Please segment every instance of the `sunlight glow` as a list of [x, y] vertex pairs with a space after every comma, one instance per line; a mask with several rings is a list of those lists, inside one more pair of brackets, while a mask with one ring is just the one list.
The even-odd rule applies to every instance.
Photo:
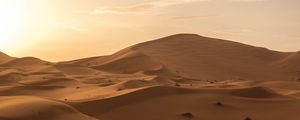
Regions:
[[162, 37], [180, 33], [191, 33], [209, 37], [226, 39], [256, 46], [266, 47], [270, 49], [289, 52], [300, 50], [300, 0], [123, 0], [116, 2], [116, 0], [0, 0], [0, 51], [15, 57], [33, 56], [47, 60], [57, 61], [74, 59], [97, 55], [104, 55], [111, 54], [130, 45], [131, 45]]
[[24, 4], [20, 1], [14, 0], [0, 0], [0, 49], [3, 50], [7, 49], [13, 45], [13, 44], [17, 44], [18, 40], [17, 38], [25, 31], [28, 21], [27, 23], [27, 16], [28, 18]]

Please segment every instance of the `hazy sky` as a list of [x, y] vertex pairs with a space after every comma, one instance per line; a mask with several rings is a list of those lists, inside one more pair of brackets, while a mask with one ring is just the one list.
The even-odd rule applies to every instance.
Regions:
[[105, 55], [110, 54], [130, 45], [178, 33], [196, 33], [204, 36], [222, 38], [281, 51], [296, 51], [300, 50], [300, 0], [0, 0], [0, 51], [4, 52], [12, 56], [22, 57], [25, 56], [33, 56], [52, 61], [73, 59], [91, 56]]

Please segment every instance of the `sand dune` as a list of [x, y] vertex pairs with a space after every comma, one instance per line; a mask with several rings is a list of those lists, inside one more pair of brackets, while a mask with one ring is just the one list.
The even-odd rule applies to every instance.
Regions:
[[53, 63], [32, 57], [14, 58], [0, 52], [0, 120], [120, 120], [184, 120], [188, 119], [199, 120], [299, 120], [300, 107], [300, 52], [281, 52], [230, 41], [205, 37], [193, 34], [178, 34], [131, 46], [119, 51], [112, 55], [86, 58], [76, 60]]
[[[73, 103], [77, 109], [89, 115], [104, 119], [115, 120], [126, 119], [130, 120], [141, 119], [146, 120], [167, 119], [182, 120], [187, 119], [180, 114], [187, 113], [191, 113], [194, 117], [194, 119], [221, 120], [242, 120], [248, 117], [259, 120], [283, 120], [281, 119], [295, 120], [299, 119], [298, 111], [300, 106], [300, 103], [290, 98], [279, 95], [266, 91], [261, 88], [230, 89], [191, 89], [185, 88], [163, 87], [154, 87], [134, 92], [121, 96], [107, 99]], [[290, 118], [285, 117], [287, 114], [293, 117]], [[257, 92], [262, 92], [257, 97]], [[277, 107], [281, 109], [271, 109]], [[93, 110], [97, 108], [97, 111]], [[274, 115], [270, 115], [271, 112]], [[220, 105], [217, 103], [220, 102]]]
[[[234, 42], [215, 39], [204, 37], [198, 35], [182, 34], [178, 34], [180, 35], [171, 36], [157, 40], [144, 43], [136, 45], [135, 49], [149, 56], [151, 56], [159, 61], [174, 72], [176, 72], [183, 76], [191, 77], [205, 80], [208, 79], [224, 80], [229, 79], [240, 79], [263, 80], [270, 80], [293, 79], [293, 78], [289, 76], [296, 76], [290, 74], [290, 71], [284, 71], [277, 66], [276, 62], [286, 58], [288, 56], [294, 53], [285, 53], [273, 51], [263, 48], [256, 47]], [[290, 67], [297, 68], [297, 66], [292, 66]]]
[[14, 59], [14, 58], [7, 55], [1, 52], [0, 53], [0, 64], [10, 61], [10, 60]]
[[0, 65], [2, 67], [17, 69], [24, 71], [32, 71], [42, 69], [51, 65], [52, 63], [38, 59], [39, 58], [29, 57], [26, 57], [22, 58], [17, 58], [9, 61]]
[[[192, 34], [179, 34], [160, 39], [139, 44], [133, 46], [120, 51], [110, 56], [102, 57], [96, 65], [93, 57], [93, 62], [89, 63], [90, 59], [84, 64], [88, 64], [92, 67], [100, 70], [115, 71], [111, 69], [117, 69], [117, 72], [126, 72], [127, 68], [129, 73], [143, 71], [148, 68], [148, 70], [157, 69], [164, 67], [174, 74], [186, 77], [199, 79], [200, 80], [207, 80], [212, 79], [217, 80], [240, 79], [263, 80], [280, 80], [285, 79], [289, 80], [296, 79], [294, 78], [300, 74], [296, 72], [299, 67], [298, 61], [299, 57], [299, 53], [287, 53], [274, 51], [264, 48], [256, 47], [239, 43], [217, 39], [204, 37]], [[282, 68], [286, 66], [286, 70]]]
[[25, 96], [17, 96], [13, 97], [1, 97], [0, 100], [1, 105], [0, 108], [0, 119], [3, 120], [68, 120], [97, 120], [93, 118], [83, 114], [77, 111], [77, 110], [66, 104], [56, 101], [42, 98]]
[[112, 59], [107, 61], [101, 65], [93, 66], [93, 68], [97, 68], [95, 69], [106, 71], [120, 73], [127, 73], [127, 74], [139, 72], [144, 71], [149, 71], [158, 70], [162, 68], [163, 66], [158, 62], [147, 56], [136, 51], [130, 51], [123, 54], [121, 54], [115, 58], [112, 57]]

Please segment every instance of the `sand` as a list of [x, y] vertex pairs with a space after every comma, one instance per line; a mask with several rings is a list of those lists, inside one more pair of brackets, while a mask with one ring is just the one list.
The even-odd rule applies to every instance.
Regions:
[[205, 37], [193, 34], [178, 34], [131, 46], [111, 55], [94, 57], [53, 63], [33, 57], [15, 58], [0, 52], [0, 120], [300, 120], [300, 52], [281, 52], [230, 41]]
[[0, 64], [3, 63], [7, 62], [14, 59], [14, 58], [7, 55], [1, 52], [0, 53]]

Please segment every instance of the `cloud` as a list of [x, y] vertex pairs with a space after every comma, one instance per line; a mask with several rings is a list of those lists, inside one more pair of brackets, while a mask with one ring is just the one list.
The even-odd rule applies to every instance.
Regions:
[[207, 1], [209, 0], [159, 0], [149, 3], [150, 4], [155, 5], [153, 6], [163, 7], [176, 5], [189, 3], [194, 2]]
[[198, 16], [194, 15], [196, 16], [180, 16], [174, 17], [171, 19], [178, 20], [183, 20], [196, 19], [204, 19], [209, 17], [207, 16]]
[[268, 1], [266, 0], [231, 0], [229, 1], [238, 2], [255, 2]]
[[120, 7], [99, 7], [91, 11], [88, 12], [92, 15], [107, 14], [142, 14], [146, 12], [150, 9], [154, 7], [156, 7], [150, 4], [141, 4], [139, 5], [130, 6]]
[[71, 22], [69, 23], [59, 23], [53, 24], [53, 27], [59, 29], [66, 30], [70, 30], [78, 32], [86, 32], [89, 30], [77, 24], [75, 24]]
[[88, 12], [89, 13], [92, 15], [110, 14], [145, 14], [149, 12], [149, 10], [155, 9], [156, 8], [160, 8], [177, 5], [189, 3], [196, 2], [205, 1], [209, 1], [207, 0], [154, 0], [156, 1], [146, 2], [130, 6], [112, 7], [99, 7], [95, 9]]
[[[129, 6], [119, 6], [115, 7], [107, 6], [98, 7], [92, 10], [87, 10], [82, 12], [88, 13], [92, 15], [112, 14], [150, 14], [153, 9], [161, 8], [178, 5], [184, 4], [197, 2], [212, 1], [218, 1], [216, 0], [153, 0], [155, 1], [151, 1], [133, 5]], [[226, 1], [237, 2], [252, 2], [267, 1], [265, 0], [228, 0]]]

